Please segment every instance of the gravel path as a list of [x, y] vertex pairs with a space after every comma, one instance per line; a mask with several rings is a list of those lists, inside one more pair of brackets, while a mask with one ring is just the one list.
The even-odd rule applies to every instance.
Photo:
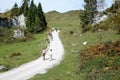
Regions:
[[54, 50], [53, 51], [53, 60], [50, 60], [49, 53], [49, 49], [46, 55], [46, 59], [44, 62], [43, 57], [41, 57], [35, 60], [28, 63], [22, 65], [16, 68], [10, 70], [6, 72], [0, 73], [0, 80], [26, 80], [31, 78], [37, 74], [43, 74], [47, 72], [47, 70], [53, 68], [54, 66], [59, 64], [63, 57], [64, 51], [63, 45], [62, 44], [59, 38], [59, 30], [58, 32], [54, 31], [52, 32], [53, 36], [53, 42], [52, 40], [49, 48], [50, 49]]

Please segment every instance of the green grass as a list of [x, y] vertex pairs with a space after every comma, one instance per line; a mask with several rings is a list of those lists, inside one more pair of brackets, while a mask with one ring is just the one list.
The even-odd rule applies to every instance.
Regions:
[[[58, 65], [52, 69], [48, 70], [48, 72], [44, 74], [37, 75], [29, 80], [85, 80], [85, 77], [87, 73], [86, 71], [82, 72], [81, 71], [78, 75], [78, 65], [79, 61], [78, 56], [81, 50], [85, 48], [90, 45], [94, 45], [102, 42], [113, 41], [118, 40], [116, 39], [120, 38], [120, 35], [117, 34], [117, 31], [113, 30], [97, 32], [93, 33], [94, 32], [88, 32], [81, 35], [83, 36], [79, 36], [80, 31], [81, 31], [79, 22], [80, 24], [79, 17], [77, 16], [72, 16], [72, 19], [70, 19], [70, 17], [70, 16], [69, 17], [69, 18], [63, 19], [65, 20], [61, 20], [61, 18], [57, 20], [52, 19], [48, 21], [48, 25], [51, 27], [56, 27], [61, 29], [60, 36], [61, 39], [64, 46], [65, 51], [64, 58], [60, 65]], [[88, 45], [84, 46], [81, 44], [85, 41], [89, 42], [88, 43]], [[70, 31], [73, 31], [74, 33], [75, 34], [70, 34]], [[101, 34], [103, 38], [101, 39], [99, 38], [100, 36]], [[67, 14], [63, 14], [63, 18], [64, 16], [65, 15]], [[91, 67], [95, 67], [94, 65]], [[68, 14], [69, 16], [70, 14], [72, 13]], [[100, 79], [103, 80], [105, 79]], [[110, 76], [109, 74], [108, 76]]]
[[[72, 11], [70, 12], [59, 14], [58, 12], [56, 16], [56, 12], [52, 13], [51, 12], [52, 16], [48, 14], [46, 15], [48, 23], [48, 26], [51, 27], [57, 28], [61, 29], [60, 36], [60, 38], [64, 46], [65, 52], [63, 60], [60, 64], [60, 65], [55, 66], [53, 69], [48, 70], [48, 72], [44, 74], [39, 74], [29, 80], [85, 80], [86, 74], [87, 74], [87, 70], [83, 71], [85, 72], [79, 72], [78, 74], [78, 65], [79, 61], [78, 56], [82, 49], [83, 49], [90, 45], [94, 45], [102, 42], [113, 41], [117, 40], [120, 36], [118, 33], [117, 35], [117, 31], [113, 30], [97, 32], [93, 33], [94, 32], [89, 32], [82, 34], [82, 36], [79, 35], [80, 32], [81, 34], [80, 21], [79, 16], [80, 12], [79, 11], [77, 12]], [[41, 47], [45, 46], [44, 45], [43, 41], [45, 36], [46, 36], [45, 33], [43, 34], [35, 35], [37, 39], [32, 41], [27, 42], [23, 42], [16, 44], [6, 45], [0, 46], [0, 65], [1, 63], [5, 64], [14, 65], [15, 68], [15, 65], [19, 65], [19, 63], [17, 62], [21, 61], [20, 64], [30, 61], [39, 57], [41, 52]], [[8, 56], [14, 52], [15, 52], [18, 51], [23, 55], [19, 56], [23, 59], [19, 60], [16, 60], [16, 58], [14, 58], [11, 60], [5, 61], [3, 58], [5, 55], [9, 59]], [[88, 43], [88, 45], [84, 46], [81, 44], [85, 41], [89, 42]], [[75, 34], [70, 34], [70, 31], [73, 31], [74, 33]], [[109, 73], [107, 73], [107, 76], [111, 76], [111, 74]], [[99, 38], [100, 36], [101, 34], [103, 38], [101, 39]], [[91, 68], [95, 67], [94, 66], [94, 65], [90, 67]], [[12, 63], [13, 64], [9, 64], [9, 61]], [[100, 75], [99, 73], [98, 76]], [[104, 76], [103, 73], [102, 75]], [[103, 80], [105, 79], [100, 79]], [[17, 45], [17, 49], [16, 47]], [[107, 80], [109, 80], [108, 78]], [[22, 47], [19, 47], [20, 46]], [[12, 47], [14, 48], [11, 48]]]
[[[8, 69], [10, 69], [14, 67], [16, 67], [24, 63], [28, 62], [37, 58], [41, 56], [41, 51], [42, 47], [46, 47], [45, 40], [44, 42], [46, 35], [45, 33], [41, 33], [43, 34], [38, 34], [34, 35], [35, 37], [35, 39], [30, 41], [22, 42], [18, 42], [10, 44], [4, 44], [0, 46], [0, 65], [4, 65], [9, 66]], [[15, 53], [18, 52], [22, 55], [16, 56], [11, 57], [13, 58], [9, 57], [14, 53]]]
[[[106, 31], [100, 32], [96, 33], [94, 33], [88, 32], [84, 34], [81, 36], [70, 35], [69, 32], [69, 28], [67, 28], [66, 32], [65, 29], [62, 29], [61, 33], [60, 34], [61, 39], [63, 43], [65, 49], [65, 53], [64, 58], [60, 65], [57, 66], [52, 69], [50, 69], [47, 73], [39, 75], [37, 75], [33, 78], [30, 80], [85, 80], [86, 71], [82, 73], [81, 71], [78, 75], [77, 73], [78, 69], [78, 59], [79, 51], [82, 51], [80, 50], [86, 47], [86, 46], [83, 46], [82, 43], [84, 41], [88, 41], [88, 45], [87, 46], [90, 45], [94, 45], [101, 42], [100, 41], [97, 37], [99, 37], [99, 34], [104, 34], [106, 35], [103, 35], [107, 37], [103, 38], [104, 43], [105, 42], [110, 40], [113, 41], [119, 38], [119, 35], [116, 34], [116, 31], [108, 31], [107, 32], [109, 32], [109, 34], [106, 33]], [[76, 46], [72, 46], [72, 43], [76, 44]], [[88, 68], [91, 68], [96, 67], [94, 66], [90, 67]]]

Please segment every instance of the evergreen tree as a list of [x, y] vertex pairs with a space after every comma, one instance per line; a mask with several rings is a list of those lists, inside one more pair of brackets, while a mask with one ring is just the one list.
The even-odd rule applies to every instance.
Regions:
[[119, 0], [115, 0], [114, 4], [112, 5], [113, 9], [113, 13], [116, 13], [118, 9], [119, 11], [120, 7], [120, 1]]
[[[87, 4], [84, 5], [84, 10], [82, 14], [81, 13], [80, 18], [82, 22], [81, 25], [82, 23], [82, 31], [84, 32], [90, 29], [90, 25], [91, 27], [94, 22], [94, 19], [96, 15], [98, 12], [98, 6], [101, 4], [99, 3], [103, 4], [104, 0], [100, 1], [102, 0], [85, 0], [83, 1]], [[88, 25], [89, 25], [89, 26], [88, 27]]]
[[36, 5], [35, 5], [33, 0], [32, 0], [29, 8], [28, 11], [26, 24], [28, 28], [28, 31], [34, 33], [38, 32], [37, 31], [36, 20], [37, 15], [36, 17], [37, 13], [37, 9]]
[[42, 10], [41, 4], [39, 3], [38, 5], [37, 14], [39, 18], [40, 24], [40, 25], [44, 30], [47, 26], [47, 24], [46, 19]]
[[93, 1], [89, 0], [84, 0], [86, 4], [84, 7], [86, 12], [86, 15], [88, 15], [88, 19], [90, 24], [94, 23], [93, 22], [93, 17], [94, 19], [96, 12], [97, 14], [97, 0], [91, 0]]
[[46, 28], [47, 24], [44, 14], [42, 10], [42, 8], [40, 2], [37, 8], [36, 5], [35, 5], [33, 0], [32, 0], [30, 4], [30, 6], [28, 10], [27, 16], [26, 25], [28, 29], [26, 29], [30, 32], [34, 33], [38, 33]]
[[19, 14], [19, 11], [17, 3], [15, 3], [11, 11], [11, 17], [16, 16], [20, 15]]
[[20, 9], [20, 13], [22, 13], [26, 16], [27, 15], [28, 7], [29, 0], [23, 0], [23, 3]]

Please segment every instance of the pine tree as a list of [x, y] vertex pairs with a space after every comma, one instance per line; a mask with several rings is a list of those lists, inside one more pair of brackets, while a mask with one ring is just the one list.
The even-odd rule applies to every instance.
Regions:
[[28, 29], [26, 29], [30, 32], [34, 33], [38, 33], [46, 28], [47, 24], [44, 14], [42, 10], [42, 8], [40, 2], [37, 8], [36, 5], [35, 5], [33, 0], [32, 0], [30, 4], [30, 6], [28, 10], [26, 24]]
[[28, 28], [28, 31], [33, 32], [34, 31], [33, 27], [35, 23], [35, 5], [33, 0], [32, 0], [30, 6], [28, 10], [27, 17], [26, 24]]
[[93, 17], [94, 19], [96, 12], [97, 14], [97, 0], [91, 0], [93, 1], [89, 0], [83, 0], [87, 3], [86, 4], [84, 7], [86, 12], [86, 15], [88, 15], [88, 19], [90, 24], [94, 23], [93, 22]]
[[11, 11], [11, 17], [16, 16], [20, 15], [19, 14], [19, 11], [17, 3], [15, 3]]
[[94, 22], [93, 18], [94, 20], [96, 13], [97, 15], [98, 10], [97, 12], [97, 0], [91, 0], [93, 1], [89, 0], [85, 0], [83, 1], [87, 4], [84, 5], [84, 10], [82, 14], [81, 13], [80, 18], [82, 22], [81, 25], [82, 23], [82, 31], [85, 32], [89, 30], [91, 28], [87, 26], [89, 25], [92, 25], [93, 21]]
[[28, 7], [29, 0], [23, 0], [23, 3], [20, 9], [20, 13], [22, 13], [26, 16], [27, 15]]
[[39, 3], [38, 5], [37, 14], [39, 18], [41, 25], [39, 25], [43, 27], [44, 30], [47, 26], [47, 24], [46, 19], [42, 10], [41, 4]]
[[33, 0], [32, 0], [29, 8], [28, 11], [26, 24], [28, 28], [28, 31], [34, 33], [36, 33], [38, 28], [37, 29], [36, 22], [36, 18], [38, 17], [37, 14], [37, 9], [36, 5], [35, 5]]

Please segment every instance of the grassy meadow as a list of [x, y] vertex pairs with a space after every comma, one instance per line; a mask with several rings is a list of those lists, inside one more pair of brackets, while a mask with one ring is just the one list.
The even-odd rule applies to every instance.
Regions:
[[[57, 66], [52, 69], [50, 69], [47, 73], [43, 74], [37, 75], [31, 79], [30, 80], [94, 80], [89, 78], [87, 79], [86, 78], [87, 71], [85, 68], [84, 72], [79, 72], [79, 56], [81, 51], [87, 47], [91, 45], [95, 45], [102, 42], [113, 41], [114, 41], [120, 38], [120, 35], [116, 33], [118, 32], [114, 30], [112, 30], [96, 32], [95, 33], [90, 31], [90, 32], [85, 33], [81, 35], [81, 31], [80, 24], [79, 16], [80, 12], [78, 11], [70, 11], [72, 12], [62, 13], [62, 14], [55, 12], [49, 14], [52, 14], [52, 19], [51, 17], [50, 19], [51, 15], [46, 15], [49, 27], [56, 27], [60, 29], [61, 29], [60, 36], [61, 39], [64, 46], [65, 51], [64, 58], [60, 65]], [[83, 44], [83, 42], [86, 41], [89, 43], [85, 46]], [[85, 66], [89, 69], [90, 69], [89, 66]], [[98, 78], [101, 80], [105, 80], [107, 79], [102, 79]], [[102, 36], [102, 39], [100, 39], [100, 36]], [[95, 65], [91, 66], [93, 67], [97, 66]], [[53, 18], [53, 14], [55, 14], [54, 16]], [[58, 16], [55, 15], [58, 14]]]
[[[95, 45], [100, 43], [102, 42], [106, 42], [111, 41], [113, 42], [120, 38], [120, 35], [116, 33], [118, 32], [115, 30], [111, 30], [96, 32], [91, 32], [91, 31], [81, 34], [81, 30], [80, 21], [79, 17], [80, 11], [72, 11], [64, 13], [61, 13], [54, 11], [45, 14], [48, 23], [48, 27], [53, 28], [57, 28], [61, 30], [61, 31], [59, 35], [64, 47], [64, 49], [65, 51], [63, 60], [60, 65], [55, 66], [53, 69], [48, 70], [48, 72], [44, 74], [39, 74], [30, 79], [31, 80], [94, 80], [91, 78], [86, 78], [86, 74], [87, 74], [89, 69], [90, 71], [92, 67], [93, 68], [97, 65], [87, 66], [85, 67], [88, 69], [83, 69], [83, 71], [80, 71], [79, 68], [79, 56], [81, 51], [91, 45]], [[14, 44], [6, 45], [1, 45], [0, 48], [0, 64], [10, 66], [10, 68], [18, 66], [21, 64], [28, 62], [39, 57], [41, 53], [41, 48], [45, 46], [44, 44], [44, 40], [46, 36], [46, 32], [41, 33], [43, 34], [39, 34], [35, 35], [36, 39], [31, 41], [18, 43]], [[8, 56], [15, 52], [20, 52], [21, 54], [22, 55], [15, 57], [11, 58]], [[102, 79], [104, 78], [100, 78], [97, 80], [110, 80], [109, 78], [107, 79], [108, 78]], [[89, 43], [87, 45], [83, 45], [83, 42], [86, 41]], [[89, 61], [88, 63], [91, 63], [96, 62], [97, 64], [97, 61]], [[106, 76], [111, 76], [108, 74], [104, 75]], [[102, 37], [102, 38], [99, 37], [103, 36]], [[87, 62], [85, 63], [87, 64]], [[103, 75], [105, 74], [101, 74]], [[111, 80], [113, 80], [112, 78]]]
[[[35, 39], [30, 41], [23, 42], [19, 42], [8, 44], [4, 44], [0, 45], [0, 65], [3, 65], [8, 68], [1, 70], [2, 71], [6, 71], [10, 69], [18, 66], [24, 63], [28, 62], [37, 58], [41, 56], [41, 51], [43, 47], [46, 47], [45, 42], [46, 41], [44, 41], [47, 35], [45, 34], [47, 33], [40, 33], [42, 34], [38, 34], [34, 35]], [[19, 55], [16, 55], [17, 54]]]

